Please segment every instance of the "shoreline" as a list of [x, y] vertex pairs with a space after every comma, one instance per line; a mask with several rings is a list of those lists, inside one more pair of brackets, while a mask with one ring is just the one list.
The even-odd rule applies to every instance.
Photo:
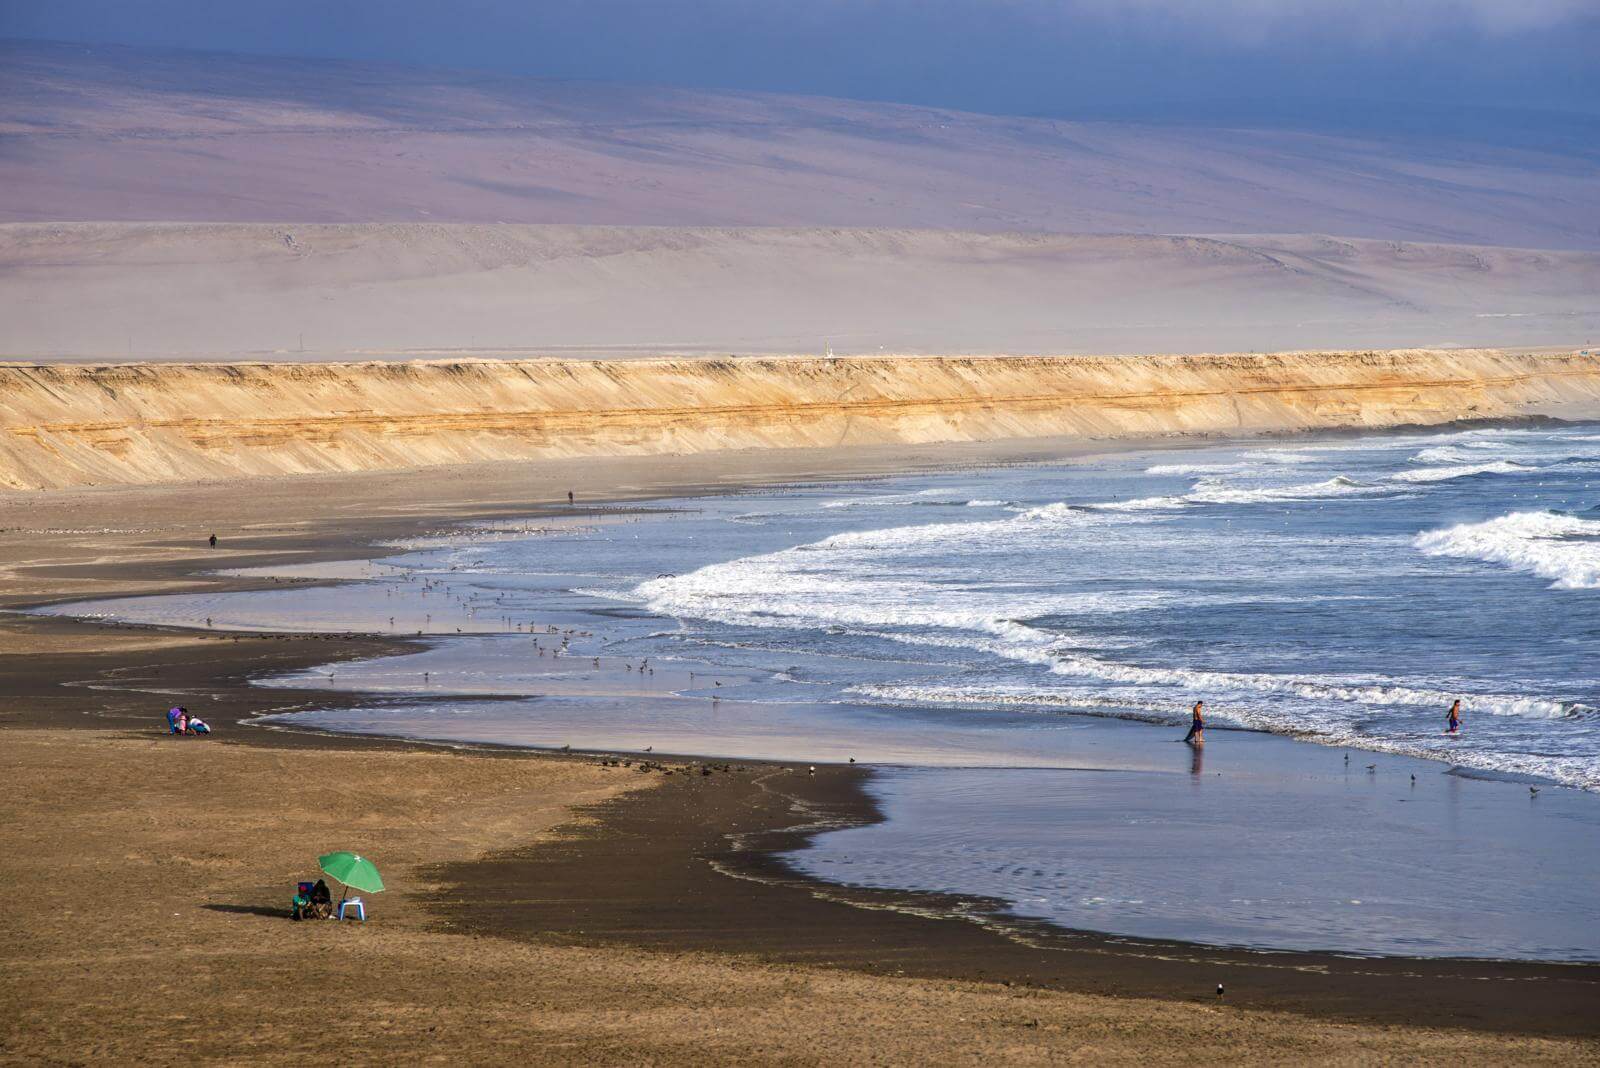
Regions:
[[[1213, 985], [1222, 981], [1237, 1005], [1337, 1022], [1390, 1026], [1417, 1022], [1411, 998], [1432, 997], [1429, 1025], [1499, 1034], [1590, 1037], [1600, 1033], [1590, 1008], [1600, 993], [1600, 964], [1574, 962], [1357, 955], [1344, 953], [1232, 948], [1074, 930], [1003, 913], [1003, 903], [974, 896], [848, 887], [799, 874], [781, 858], [822, 828], [875, 822], [882, 817], [864, 787], [873, 769], [820, 764], [815, 778], [778, 762], [673, 759], [660, 762], [674, 770], [732, 763], [738, 772], [714, 774], [720, 793], [697, 791], [700, 775], [651, 775], [646, 786], [571, 812], [556, 828], [561, 850], [541, 844], [497, 848], [480, 857], [423, 867], [438, 889], [422, 902], [439, 930], [577, 948], [628, 948], [676, 954], [707, 952], [771, 964], [817, 966], [876, 974], [1206, 1005]], [[591, 765], [611, 755], [587, 751], [568, 754], [520, 746], [439, 742], [279, 726], [202, 741], [295, 753], [419, 751], [488, 759]], [[261, 651], [250, 651], [232, 671], [218, 672], [215, 659], [178, 658], [185, 671], [163, 684], [222, 683], [252, 705], [274, 693], [248, 687], [247, 677], [265, 666]], [[288, 646], [264, 653], [273, 668], [326, 663], [333, 652], [367, 656], [387, 643], [354, 641], [332, 650], [326, 640], [266, 634], [257, 643]], [[155, 714], [123, 712], [64, 728], [164, 740]], [[19, 717], [9, 701], [0, 701], [0, 730], [62, 728], [47, 711], [38, 719]], [[253, 714], [228, 712], [212, 721], [246, 727]], [[350, 699], [343, 691], [302, 691], [299, 697]], [[527, 887], [557, 887], [550, 898], [530, 898]], [[599, 887], [632, 889], [632, 895], [596, 893]], [[52, 620], [66, 632], [86, 625]], [[115, 662], [100, 669], [104, 675], [123, 671]], [[127, 627], [160, 635], [163, 628]]]
[[[1590, 1010], [1600, 986], [1600, 966], [1233, 950], [1080, 932], [988, 915], [992, 901], [887, 891], [858, 891], [798, 876], [775, 856], [808, 836], [794, 826], [791, 810], [798, 803], [849, 823], [878, 819], [863, 769], [824, 765], [815, 779], [786, 773], [779, 764], [737, 761], [755, 772], [711, 776], [723, 789], [697, 792], [700, 777], [652, 776], [655, 785], [577, 808], [561, 825], [562, 849], [512, 847], [427, 868], [442, 888], [425, 907], [444, 929], [540, 944], [722, 954], [774, 963], [1134, 998], [1200, 1003], [1221, 974], [1234, 1001], [1311, 1018], [1395, 1025], [1420, 1021], [1409, 999], [1427, 996], [1430, 1025], [1493, 1033], [1595, 1036]], [[128, 686], [195, 687], [223, 703], [221, 722], [246, 722], [265, 705], [333, 698], [358, 705], [363, 698], [344, 692], [265, 690], [247, 684], [260, 673], [418, 647], [415, 638], [192, 631], [8, 615], [0, 616], [0, 630], [37, 650], [26, 665], [12, 665], [0, 711], [0, 728], [59, 727], [61, 708], [87, 675]], [[319, 560], [372, 559], [385, 553], [386, 532], [450, 516], [459, 522], [534, 515], [526, 503], [488, 506], [473, 516], [446, 500], [435, 513], [380, 519], [324, 519], [331, 529], [245, 542], [245, 559], [229, 558], [229, 567]], [[372, 751], [438, 749], [432, 742], [280, 727], [217, 739], [253, 748]], [[144, 593], [168, 592], [201, 582], [213, 588], [259, 588], [260, 581], [205, 575], [191, 551], [139, 571]], [[120, 708], [102, 712], [96, 724], [119, 732], [158, 733], [159, 712], [132, 711], [138, 702], [124, 691]], [[475, 745], [449, 747], [452, 753], [570, 764], [605, 756]], [[63, 570], [68, 581], [129, 581], [126, 564], [95, 562]], [[704, 482], [692, 486], [657, 484], [609, 505], [732, 487]], [[638, 877], [641, 843], [677, 884]], [[525, 899], [527, 886], [567, 887], [558, 908]], [[1005, 463], [1042, 459], [1039, 443], [1030, 443]], [[635, 891], [636, 898], [595, 896], [599, 885]], [[19, 608], [32, 599], [8, 591], [0, 605]], [[774, 474], [767, 482], [795, 481], [794, 470]], [[84, 599], [75, 592], [46, 598], [54, 603]], [[953, 466], [946, 454], [925, 466]]]

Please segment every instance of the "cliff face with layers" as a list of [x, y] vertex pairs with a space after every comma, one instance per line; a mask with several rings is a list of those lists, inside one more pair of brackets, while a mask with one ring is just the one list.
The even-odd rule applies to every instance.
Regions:
[[1600, 418], [1600, 358], [1586, 354], [1530, 355], [1489, 350], [1122, 357], [926, 357], [725, 359], [449, 361], [289, 364], [0, 365], [0, 485], [21, 489], [364, 471], [535, 458], [977, 440], [1063, 435], [1090, 438], [1432, 424], [1460, 419], [1534, 415]]

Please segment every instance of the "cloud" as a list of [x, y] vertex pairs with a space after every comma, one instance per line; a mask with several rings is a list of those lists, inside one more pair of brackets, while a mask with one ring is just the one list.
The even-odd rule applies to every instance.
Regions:
[[1239, 41], [1260, 41], [1295, 32], [1332, 33], [1350, 40], [1380, 41], [1387, 35], [1398, 33], [1411, 37], [1431, 31], [1452, 35], [1464, 32], [1499, 35], [1545, 30], [1598, 15], [1595, 0], [1015, 0], [1023, 6], [1032, 6], [1034, 13], [1062, 21], [1089, 16], [1105, 24], [1137, 22], [1144, 29], [1158, 28], [1163, 23], [1182, 32], [1207, 31]]

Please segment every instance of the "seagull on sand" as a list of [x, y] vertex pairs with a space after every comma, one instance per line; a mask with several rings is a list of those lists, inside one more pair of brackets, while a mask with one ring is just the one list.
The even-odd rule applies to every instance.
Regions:
[[1370, 772], [1375, 772], [1376, 764], [1370, 764], [1366, 765], [1366, 769]]
[[646, 746], [643, 751], [648, 753], [653, 751], [653, 746]]

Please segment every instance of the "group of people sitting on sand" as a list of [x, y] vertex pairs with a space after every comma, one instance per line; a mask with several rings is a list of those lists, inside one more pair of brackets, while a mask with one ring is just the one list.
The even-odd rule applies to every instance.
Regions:
[[291, 918], [297, 921], [304, 919], [329, 919], [335, 914], [330, 890], [325, 881], [319, 878], [314, 884], [307, 882], [300, 882], [291, 904]]
[[199, 717], [191, 714], [183, 706], [176, 706], [168, 710], [167, 717], [169, 725], [169, 733], [177, 735], [203, 735], [211, 733], [211, 727]]

